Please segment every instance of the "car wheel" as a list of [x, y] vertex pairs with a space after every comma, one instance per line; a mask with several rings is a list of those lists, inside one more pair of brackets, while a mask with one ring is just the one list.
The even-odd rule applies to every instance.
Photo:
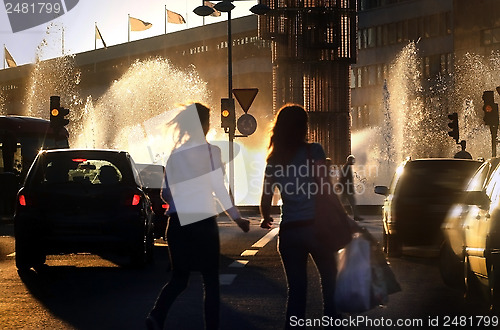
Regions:
[[136, 246], [132, 249], [130, 257], [131, 264], [134, 268], [135, 267], [141, 268], [145, 266], [147, 262], [147, 252], [145, 240], [141, 242], [134, 245]]
[[468, 257], [469, 256], [465, 256], [464, 259], [464, 272], [463, 270], [464, 276], [464, 297], [466, 301], [471, 301], [478, 295], [480, 288], [479, 290], [479, 285], [478, 281], [473, 273], [470, 268]]
[[385, 231], [383, 233], [382, 242], [383, 252], [386, 253], [388, 252], [387, 245], [387, 235]]
[[440, 250], [439, 263], [440, 272], [443, 282], [447, 285], [454, 288], [459, 288], [463, 289], [464, 282], [462, 277], [463, 273], [461, 270], [463, 267], [459, 257], [456, 256], [449, 244], [445, 242], [442, 245]]
[[46, 259], [44, 255], [40, 253], [40, 246], [36, 246], [31, 240], [24, 238], [16, 237], [15, 242], [15, 254], [16, 266], [19, 272], [28, 271], [33, 267], [38, 267], [44, 264]]
[[130, 257], [132, 266], [141, 268], [153, 262], [154, 238], [153, 236], [154, 234], [152, 229], [147, 229], [147, 231], [140, 241], [135, 246], [132, 250]]
[[147, 264], [151, 264], [154, 263], [154, 231], [152, 228], [148, 233], [147, 235], [145, 245], [146, 243], [146, 262]]
[[492, 264], [488, 273], [488, 282], [489, 294], [490, 310], [496, 314], [500, 309], [500, 273], [499, 269], [500, 269], [498, 265]]
[[392, 235], [384, 233], [384, 243], [385, 249], [384, 249], [387, 254], [388, 257], [401, 257], [402, 255], [402, 245], [401, 241], [397, 235]]

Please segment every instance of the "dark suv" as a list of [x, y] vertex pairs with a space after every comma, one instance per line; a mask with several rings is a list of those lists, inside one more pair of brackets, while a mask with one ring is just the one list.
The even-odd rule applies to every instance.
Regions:
[[108, 150], [61, 150], [41, 151], [36, 158], [28, 174], [23, 188], [19, 191], [16, 213], [14, 218], [16, 246], [16, 264], [19, 270], [24, 270], [44, 264], [46, 255], [51, 254], [85, 252], [96, 253], [121, 252], [130, 256], [134, 264], [142, 265], [152, 260], [153, 240], [152, 206], [149, 198], [144, 192], [134, 163], [128, 152]]
[[384, 186], [375, 186], [375, 193], [385, 195], [383, 210], [383, 246], [386, 253], [390, 256], [401, 256], [403, 246], [429, 246], [439, 248], [443, 240], [441, 225], [451, 205], [459, 199], [468, 180], [481, 164], [479, 161], [459, 159], [429, 158], [430, 159], [407, 160], [398, 167], [389, 188]]

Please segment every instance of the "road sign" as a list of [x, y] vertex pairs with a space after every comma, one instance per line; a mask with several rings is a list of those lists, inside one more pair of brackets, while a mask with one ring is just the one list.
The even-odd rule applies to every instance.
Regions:
[[232, 91], [238, 102], [242, 108], [245, 113], [247, 113], [247, 112], [255, 98], [258, 92], [258, 88], [248, 88], [246, 89], [233, 89]]
[[257, 127], [257, 122], [255, 118], [252, 115], [248, 114], [244, 114], [238, 119], [237, 123], [237, 127], [240, 132], [245, 135], [250, 135], [254, 133]]

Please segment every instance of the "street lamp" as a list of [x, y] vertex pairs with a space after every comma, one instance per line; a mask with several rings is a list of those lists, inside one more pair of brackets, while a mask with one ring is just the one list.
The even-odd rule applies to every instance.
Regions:
[[[235, 7], [232, 2], [234, 0], [224, 0], [219, 2], [212, 7], [205, 5], [205, 1], [202, 0], [202, 5], [193, 10], [194, 13], [200, 16], [207, 16], [213, 13], [214, 9], [223, 12], [227, 12], [228, 16], [227, 22], [228, 66], [228, 99], [233, 99], [232, 92], [232, 41], [231, 18], [231, 12]], [[235, 131], [236, 123], [233, 123], [228, 131], [229, 137], [229, 184], [231, 200], [234, 202], [234, 197], [233, 193], [234, 189], [234, 147], [233, 143], [235, 136]], [[261, 4], [256, 4], [249, 10], [255, 14], [262, 15], [268, 12], [270, 8]]]

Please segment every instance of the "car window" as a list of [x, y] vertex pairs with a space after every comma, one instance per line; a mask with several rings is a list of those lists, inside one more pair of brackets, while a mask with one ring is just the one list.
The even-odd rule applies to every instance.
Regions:
[[144, 187], [150, 188], [157, 189], [161, 188], [164, 176], [164, 170], [163, 166], [159, 165], [147, 165], [139, 167], [139, 174], [143, 183]]
[[393, 177], [390, 184], [390, 188], [389, 190], [390, 194], [394, 194], [395, 191], [397, 186], [398, 186], [399, 180], [404, 172], [405, 166], [407, 163], [406, 161], [403, 163], [397, 168]]
[[486, 190], [486, 194], [490, 197], [492, 204], [497, 204], [499, 199], [499, 194], [500, 186], [498, 182], [499, 182], [500, 178], [500, 167], [498, 167], [492, 174], [488, 183], [485, 189]]
[[121, 182], [123, 177], [121, 172], [116, 165], [107, 160], [99, 159], [93, 159], [73, 158], [71, 159], [55, 159], [48, 161], [42, 169], [42, 183], [49, 184], [56, 184], [74, 182], [85, 183], [95, 185], [107, 185], [119, 183]]
[[453, 192], [464, 189], [468, 180], [480, 164], [475, 162], [463, 161], [451, 161], [447, 162], [433, 161], [417, 161], [408, 163], [399, 181], [397, 188], [397, 194], [408, 196], [420, 196], [432, 194], [441, 194], [449, 192]]
[[476, 172], [471, 179], [468, 184], [465, 190], [468, 191], [481, 191], [483, 188], [487, 179], [488, 173], [490, 172], [491, 164], [487, 162], [486, 162], [481, 165], [481, 166]]

